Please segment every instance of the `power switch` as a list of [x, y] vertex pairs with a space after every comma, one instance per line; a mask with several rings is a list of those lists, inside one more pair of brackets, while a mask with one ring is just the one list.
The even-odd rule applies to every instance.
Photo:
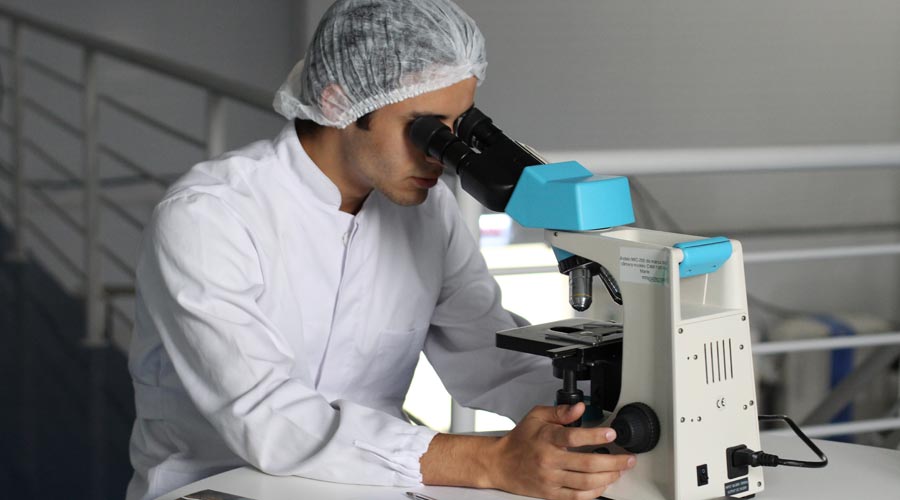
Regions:
[[697, 466], [697, 480], [698, 486], [703, 486], [707, 485], [709, 481], [708, 470], [707, 464]]

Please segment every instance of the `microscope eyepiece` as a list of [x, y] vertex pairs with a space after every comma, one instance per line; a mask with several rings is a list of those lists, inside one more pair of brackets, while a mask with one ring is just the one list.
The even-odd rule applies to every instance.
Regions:
[[422, 116], [415, 119], [410, 125], [409, 134], [414, 145], [429, 156], [439, 160], [441, 159], [441, 154], [446, 147], [453, 142], [459, 140], [436, 116]]
[[409, 134], [414, 145], [429, 156], [439, 161], [446, 167], [452, 168], [458, 172], [460, 165], [468, 155], [474, 152], [467, 146], [442, 122], [436, 116], [423, 116], [415, 119], [410, 125]]
[[424, 116], [416, 118], [410, 125], [408, 132], [414, 145], [430, 157], [439, 161], [446, 167], [451, 168], [458, 174], [462, 188], [488, 209], [503, 213], [524, 168], [540, 164], [544, 162], [516, 142], [504, 135], [500, 129], [494, 126], [490, 118], [473, 106], [456, 120], [456, 135], [435, 116]]
[[495, 144], [505, 137], [500, 129], [494, 125], [491, 118], [490, 118], [477, 108], [473, 106], [459, 117], [456, 121], [454, 126], [457, 136], [465, 143], [471, 147], [481, 150], [483, 150]]

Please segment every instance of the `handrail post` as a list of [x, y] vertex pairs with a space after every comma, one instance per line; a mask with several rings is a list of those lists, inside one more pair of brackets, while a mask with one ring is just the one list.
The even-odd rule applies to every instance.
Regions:
[[209, 91], [207, 99], [207, 112], [206, 135], [207, 155], [209, 159], [219, 156], [225, 152], [226, 142], [226, 116], [223, 97], [220, 93]]
[[475, 410], [464, 406], [452, 399], [451, 406], [451, 418], [450, 433], [470, 433], [475, 431]]
[[12, 166], [14, 170], [13, 189], [13, 224], [14, 238], [13, 247], [8, 257], [19, 262], [24, 261], [25, 255], [25, 229], [24, 216], [26, 199], [25, 195], [24, 148], [23, 136], [24, 130], [24, 102], [22, 38], [22, 23], [12, 19], [10, 44], [12, 51], [12, 69], [11, 80], [14, 92], [13, 127]]
[[480, 245], [480, 217], [482, 210], [480, 203], [472, 196], [462, 189], [461, 182], [458, 177], [455, 192], [461, 215], [464, 223], [466, 227], [472, 235], [476, 242]]
[[85, 276], [84, 289], [86, 332], [85, 342], [88, 346], [97, 347], [104, 345], [103, 304], [100, 243], [99, 238], [100, 215], [99, 208], [99, 170], [97, 137], [98, 129], [98, 104], [96, 74], [96, 53], [90, 49], [86, 49], [84, 56], [83, 76], [84, 80], [83, 108], [84, 198], [84, 244]]
[[[480, 223], [481, 206], [474, 198], [462, 189], [461, 183], [457, 177], [456, 192], [456, 196], [463, 221], [466, 227], [472, 235], [476, 242], [480, 246]], [[451, 416], [450, 433], [466, 433], [475, 431], [475, 410], [463, 406], [455, 400], [451, 400]]]

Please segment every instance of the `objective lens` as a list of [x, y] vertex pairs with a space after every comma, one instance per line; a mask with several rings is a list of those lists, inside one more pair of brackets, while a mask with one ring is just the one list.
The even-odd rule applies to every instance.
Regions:
[[570, 304], [576, 311], [584, 311], [588, 309], [592, 302], [592, 276], [590, 271], [585, 267], [579, 267], [569, 271], [570, 300]]

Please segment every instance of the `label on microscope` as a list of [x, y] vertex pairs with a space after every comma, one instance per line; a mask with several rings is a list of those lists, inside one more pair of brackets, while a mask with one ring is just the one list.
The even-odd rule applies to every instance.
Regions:
[[620, 252], [620, 280], [633, 283], [663, 286], [668, 286], [669, 267], [666, 252], [661, 250], [621, 247]]
[[732, 496], [739, 493], [745, 492], [749, 490], [749, 482], [747, 477], [724, 484], [725, 496]]

